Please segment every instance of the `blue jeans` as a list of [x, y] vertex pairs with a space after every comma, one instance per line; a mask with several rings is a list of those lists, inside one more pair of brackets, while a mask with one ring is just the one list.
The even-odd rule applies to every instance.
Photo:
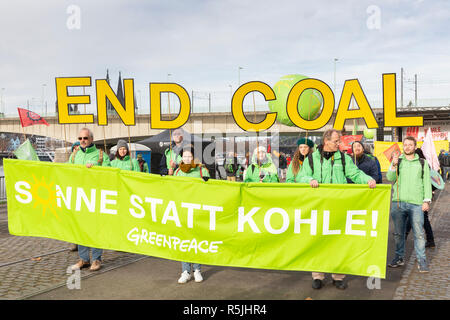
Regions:
[[404, 258], [405, 244], [405, 240], [406, 222], [408, 217], [411, 224], [414, 236], [414, 247], [417, 259], [420, 262], [426, 262], [425, 247], [425, 236], [423, 227], [424, 225], [424, 215], [422, 211], [422, 206], [404, 202], [399, 202], [399, 208], [397, 208], [397, 204], [395, 200], [392, 204], [391, 214], [394, 224], [394, 237], [396, 249], [395, 250], [395, 257]]
[[[191, 271], [191, 263], [186, 262], [182, 262], [182, 270], [183, 272], [186, 271], [190, 273]], [[193, 267], [194, 272], [195, 270], [199, 270], [200, 272], [201, 265], [199, 264], [195, 264], [194, 262]]]
[[[90, 257], [89, 252], [91, 248], [80, 245], [78, 245], [78, 250], [79, 256], [82, 260], [90, 262]], [[99, 260], [101, 261], [101, 257], [103, 250], [104, 249], [92, 248], [92, 261]]]

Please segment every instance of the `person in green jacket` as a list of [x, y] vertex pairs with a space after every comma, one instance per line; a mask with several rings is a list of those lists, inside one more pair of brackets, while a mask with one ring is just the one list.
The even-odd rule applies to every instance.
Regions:
[[119, 168], [122, 170], [128, 170], [140, 172], [139, 162], [135, 159], [131, 159], [129, 150], [127, 142], [124, 140], [119, 140], [117, 144], [117, 149], [116, 153], [115, 158], [111, 163], [111, 167], [114, 167]]
[[[178, 168], [174, 171], [174, 176], [189, 177], [198, 178], [202, 178], [206, 181], [209, 179], [210, 175], [207, 169], [201, 164], [195, 163], [194, 158], [194, 150], [192, 145], [185, 145], [182, 150], [182, 160], [180, 163]], [[181, 276], [178, 280], [178, 283], [183, 284], [191, 279], [191, 262], [182, 262], [182, 272]], [[203, 278], [201, 274], [201, 264], [193, 263], [194, 276], [195, 282], [202, 282]]]
[[[376, 184], [375, 180], [360, 170], [353, 162], [349, 155], [339, 151], [340, 137], [340, 132], [334, 129], [329, 129], [323, 133], [323, 144], [318, 147], [312, 154], [305, 159], [300, 174], [299, 181], [303, 183], [309, 183], [311, 187], [315, 188], [319, 187], [319, 183], [347, 184], [347, 177], [356, 184], [368, 184], [370, 188], [375, 188]], [[344, 281], [346, 275], [338, 274], [332, 274], [333, 283], [337, 289], [346, 289], [347, 285]], [[325, 275], [319, 272], [312, 272], [313, 281], [312, 285], [313, 289], [321, 289]], [[314, 163], [311, 165], [310, 160]]]
[[254, 150], [251, 163], [246, 170], [244, 176], [245, 174], [244, 182], [256, 182], [273, 183], [279, 182], [278, 174], [277, 169], [272, 160], [271, 155], [267, 153], [265, 146], [260, 146]]
[[[82, 128], [79, 133], [78, 139], [80, 142], [80, 146], [70, 157], [69, 163], [85, 165], [88, 169], [95, 165], [110, 167], [110, 161], [108, 155], [104, 153], [102, 149], [97, 149], [93, 142], [93, 134], [91, 130], [87, 128]], [[101, 256], [104, 250], [96, 248], [92, 248], [92, 264], [91, 266], [89, 254], [91, 248], [80, 245], [78, 245], [78, 251], [80, 259], [77, 264], [71, 266], [71, 270], [78, 270], [90, 266], [90, 271], [98, 271], [101, 267]]]
[[173, 175], [181, 161], [181, 151], [186, 144], [184, 141], [184, 133], [183, 129], [179, 128], [173, 131], [172, 136], [172, 143], [171, 147], [167, 148], [164, 152], [160, 161], [160, 175]]
[[301, 138], [297, 140], [297, 145], [298, 147], [294, 154], [293, 159], [288, 168], [286, 176], [286, 182], [289, 183], [299, 182], [301, 168], [306, 157], [313, 152], [314, 142], [309, 139], [305, 138]]
[[147, 163], [143, 158], [142, 154], [140, 153], [137, 155], [137, 159], [139, 166], [141, 172], [150, 173], [150, 171]]
[[391, 214], [394, 223], [395, 257], [387, 266], [395, 268], [404, 265], [405, 241], [405, 226], [408, 216], [412, 226], [414, 237], [414, 247], [418, 263], [419, 272], [424, 273], [429, 272], [425, 252], [425, 239], [423, 227], [424, 223], [424, 212], [429, 210], [429, 204], [431, 203], [432, 195], [430, 173], [430, 169], [426, 160], [421, 161], [415, 151], [417, 143], [414, 137], [407, 136], [403, 142], [403, 155], [394, 154], [390, 167], [386, 175], [388, 181], [394, 181]]

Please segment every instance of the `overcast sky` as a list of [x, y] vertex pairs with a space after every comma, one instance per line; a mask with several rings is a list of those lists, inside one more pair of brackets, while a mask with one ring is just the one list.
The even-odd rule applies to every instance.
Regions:
[[[334, 58], [338, 59], [336, 70], [338, 93], [346, 79], [358, 78], [371, 104], [382, 99], [381, 74], [396, 72], [399, 88], [400, 68], [404, 68], [406, 81], [418, 74], [418, 99], [450, 99], [450, 1], [443, 0], [335, 1], [310, 1], [236, 0], [194, 1], [131, 0], [123, 1], [40, 0], [36, 1], [1, 1], [0, 9], [0, 91], [7, 114], [16, 114], [16, 107], [26, 107], [29, 102], [35, 112], [41, 112], [42, 95], [52, 112], [56, 98], [55, 77], [90, 76], [94, 79], [104, 79], [109, 68], [113, 89], [117, 87], [118, 71], [125, 78], [135, 78], [135, 91], [140, 90], [144, 108], [148, 108], [148, 82], [164, 82], [168, 79], [181, 85], [188, 91], [219, 92], [225, 93], [236, 90], [238, 83], [238, 67], [244, 68], [240, 71], [240, 82], [261, 81], [273, 86], [280, 77], [289, 74], [301, 74], [323, 80], [333, 89], [334, 83]], [[412, 82], [405, 82], [405, 101], [414, 100], [414, 95]], [[94, 86], [86, 90], [92, 97], [95, 93]]]

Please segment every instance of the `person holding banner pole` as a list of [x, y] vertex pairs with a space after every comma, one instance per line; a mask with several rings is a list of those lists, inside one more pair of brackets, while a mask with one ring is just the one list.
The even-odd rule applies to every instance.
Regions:
[[[170, 143], [170, 147], [165, 150], [160, 162], [160, 175], [173, 175], [178, 166], [181, 161], [181, 156], [180, 154], [183, 147], [184, 146], [183, 131], [180, 127], [179, 129], [174, 130], [172, 134]], [[173, 142], [172, 140], [173, 137]]]
[[418, 264], [418, 269], [420, 273], [428, 273], [429, 271], [425, 251], [425, 237], [423, 228], [424, 224], [424, 212], [428, 211], [432, 196], [430, 170], [427, 161], [421, 160], [415, 151], [417, 143], [415, 137], [407, 136], [403, 142], [403, 155], [395, 153], [389, 169], [386, 176], [389, 181], [395, 181], [396, 188], [394, 188], [393, 201], [398, 201], [399, 205], [391, 208], [391, 215], [394, 223], [395, 255], [394, 259], [387, 266], [394, 268], [404, 265], [405, 239], [406, 221], [408, 217], [412, 227], [414, 238], [414, 247]]
[[[182, 160], [178, 168], [174, 171], [174, 176], [193, 177], [197, 178], [201, 178], [206, 181], [209, 179], [210, 175], [207, 169], [201, 164], [195, 163], [194, 158], [194, 149], [192, 145], [186, 145], [182, 150]], [[193, 263], [191, 268], [191, 262], [182, 262], [182, 273], [179, 279], [178, 278], [178, 283], [183, 284], [191, 279], [191, 272], [193, 268], [195, 282], [202, 282], [203, 278], [201, 274], [201, 264]]]
[[[340, 137], [340, 132], [334, 129], [330, 129], [325, 131], [323, 135], [322, 144], [311, 154], [305, 159], [300, 173], [299, 182], [304, 183], [309, 183], [312, 188], [318, 188], [320, 183], [347, 184], [347, 178], [357, 184], [367, 184], [371, 188], [375, 188], [376, 181], [359, 169], [353, 162], [349, 155], [339, 151]], [[323, 285], [325, 274], [320, 272], [313, 272], [312, 275], [313, 280], [312, 285], [312, 289], [320, 289]], [[333, 283], [335, 287], [342, 290], [347, 288], [347, 284], [344, 281], [346, 275], [340, 274], [332, 274]]]
[[127, 142], [124, 140], [119, 140], [117, 144], [117, 149], [116, 153], [115, 158], [111, 163], [111, 167], [114, 167], [119, 168], [123, 170], [127, 170], [140, 172], [139, 162], [135, 159], [131, 159], [130, 153]]
[[304, 162], [306, 157], [313, 152], [314, 142], [309, 139], [305, 138], [301, 138], [297, 140], [297, 145], [298, 147], [293, 156], [293, 160], [289, 166], [287, 172], [286, 178], [286, 182], [289, 183], [299, 182], [301, 168]]
[[[95, 165], [110, 167], [110, 161], [108, 155], [104, 153], [102, 149], [97, 149], [93, 142], [93, 134], [91, 130], [87, 128], [82, 128], [79, 133], [78, 139], [80, 142], [80, 146], [78, 150], [74, 151], [70, 158], [73, 164], [78, 164], [85, 165], [87, 169]], [[78, 251], [80, 259], [76, 264], [71, 266], [71, 270], [77, 270], [90, 266], [90, 271], [98, 271], [101, 267], [101, 258], [103, 251], [102, 249], [92, 248], [92, 265], [91, 265], [90, 252], [91, 248], [80, 245], [78, 245]]]

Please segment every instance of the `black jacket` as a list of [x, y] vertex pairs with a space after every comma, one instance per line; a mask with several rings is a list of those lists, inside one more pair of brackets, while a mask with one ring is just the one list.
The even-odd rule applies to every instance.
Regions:
[[[374, 159], [369, 158], [366, 154], [362, 154], [360, 158], [356, 158], [356, 166], [366, 174], [370, 176], [378, 183], [381, 179], [381, 177], [379, 177], [378, 168], [376, 163]], [[354, 157], [352, 157], [353, 162], [354, 161]]]

